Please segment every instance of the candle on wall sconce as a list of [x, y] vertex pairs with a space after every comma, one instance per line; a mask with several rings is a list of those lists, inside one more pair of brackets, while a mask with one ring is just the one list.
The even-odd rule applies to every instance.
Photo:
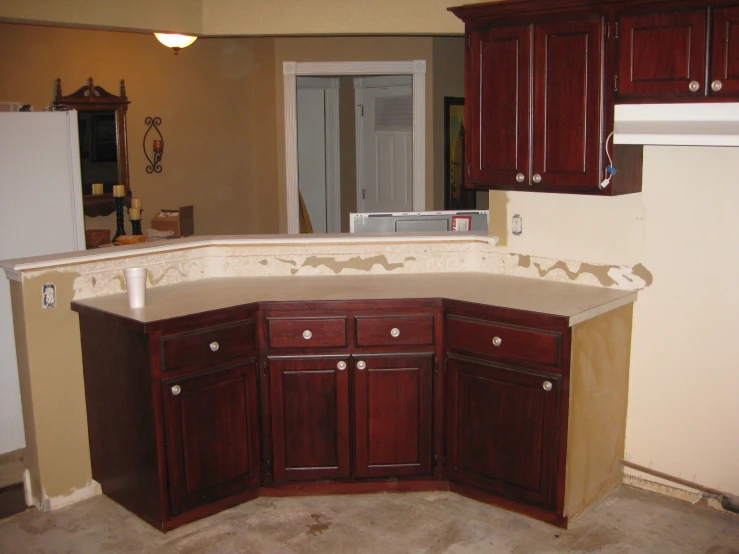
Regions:
[[[143, 146], [145, 155], [150, 164], [146, 169], [147, 173], [161, 173], [162, 171], [161, 161], [163, 156], [163, 137], [159, 128], [162, 122], [161, 117], [147, 117], [145, 120], [145, 124], [149, 126], [143, 138]], [[152, 155], [150, 158], [147, 146], [147, 137], [153, 129], [159, 138], [154, 138], [152, 142]]]
[[120, 185], [114, 185], [113, 188], [113, 196], [116, 197], [124, 197], [125, 195], [125, 187], [126, 186], [118, 184]]
[[93, 183], [92, 186], [92, 194], [94, 195], [98, 195], [103, 194], [103, 189], [104, 185], [101, 183]]

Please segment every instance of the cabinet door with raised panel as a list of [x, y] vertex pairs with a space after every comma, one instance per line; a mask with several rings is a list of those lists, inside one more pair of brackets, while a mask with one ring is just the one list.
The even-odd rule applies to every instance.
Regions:
[[297, 358], [270, 358], [269, 363], [272, 434], [275, 482], [301, 481], [346, 478], [350, 476], [349, 389], [349, 357], [316, 357]]
[[534, 117], [532, 190], [581, 192], [585, 188], [597, 189], [601, 170], [600, 159], [602, 135], [603, 83], [601, 72], [603, 41], [602, 24], [600, 20], [582, 20], [536, 25], [534, 39]]
[[528, 188], [530, 173], [530, 118], [529, 114], [530, 98], [530, 80], [531, 26], [521, 26], [494, 28], [471, 33], [468, 57], [467, 114], [471, 170], [470, 177], [473, 185], [483, 187], [490, 185], [499, 188]]
[[548, 509], [555, 508], [558, 449], [561, 381], [558, 376], [545, 377], [526, 371], [520, 371], [480, 360], [450, 356], [447, 365], [447, 470], [450, 479], [474, 486], [511, 499]]
[[354, 385], [355, 417], [355, 464], [357, 477], [384, 477], [418, 475], [430, 475], [432, 470], [432, 411], [433, 407], [432, 380], [433, 363], [431, 354], [408, 356], [391, 355], [385, 356], [357, 356], [355, 362]]
[[664, 13], [621, 16], [619, 23], [618, 53], [619, 59], [617, 98], [669, 95], [673, 97], [705, 97], [707, 9], [697, 9]]
[[189, 376], [166, 379], [162, 381], [170, 504], [172, 516], [246, 489], [260, 486], [257, 390], [255, 361], [251, 361]]
[[710, 81], [710, 95], [716, 97], [739, 96], [739, 6], [729, 8], [715, 9], [713, 23], [713, 51]]

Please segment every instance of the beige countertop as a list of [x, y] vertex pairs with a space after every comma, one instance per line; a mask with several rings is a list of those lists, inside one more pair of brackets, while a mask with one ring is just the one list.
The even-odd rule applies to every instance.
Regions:
[[252, 277], [215, 278], [147, 289], [146, 306], [137, 310], [129, 307], [126, 293], [117, 294], [77, 301], [81, 305], [92, 307], [142, 322], [151, 322], [259, 301], [364, 300], [407, 298], [444, 298], [567, 317], [571, 326], [635, 301], [637, 292], [528, 278], [481, 273], [429, 273], [425, 274]]

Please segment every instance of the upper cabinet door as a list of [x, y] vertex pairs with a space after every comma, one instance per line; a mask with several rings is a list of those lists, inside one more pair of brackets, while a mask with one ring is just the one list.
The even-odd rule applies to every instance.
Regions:
[[577, 191], [596, 188], [599, 182], [602, 135], [603, 85], [602, 68], [603, 36], [601, 20], [581, 20], [536, 25], [534, 41], [534, 120], [532, 189], [542, 191]]
[[709, 87], [709, 95], [717, 97], [739, 95], [739, 7], [734, 7], [714, 10], [712, 63]]
[[530, 176], [530, 119], [529, 115], [530, 97], [530, 72], [531, 26], [493, 28], [472, 33], [468, 64], [467, 117], [470, 133], [470, 142], [471, 182], [475, 185], [502, 185], [506, 188], [528, 187]]
[[688, 11], [625, 16], [620, 19], [619, 42], [619, 97], [664, 95], [699, 98], [705, 96], [707, 9], [697, 9]]

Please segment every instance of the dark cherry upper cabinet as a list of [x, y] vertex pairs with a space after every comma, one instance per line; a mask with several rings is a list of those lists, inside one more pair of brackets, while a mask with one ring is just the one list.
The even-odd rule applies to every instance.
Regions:
[[447, 440], [448, 474], [450, 478], [528, 504], [551, 510], [555, 508], [558, 456], [561, 384], [559, 375], [545, 376], [477, 359], [450, 356], [447, 365]]
[[172, 514], [178, 514], [251, 487], [259, 487], [259, 474], [258, 404], [255, 360], [207, 372], [164, 380], [162, 386], [167, 452], [170, 503]]
[[710, 84], [711, 95], [715, 97], [739, 97], [739, 6], [734, 7], [715, 9], [713, 19], [713, 45]]
[[357, 477], [381, 477], [411, 475], [430, 475], [432, 470], [432, 413], [433, 409], [432, 356], [369, 355], [356, 357], [354, 376], [355, 436], [355, 464]]
[[274, 479], [276, 483], [329, 479], [350, 478], [349, 379], [349, 357], [339, 357], [307, 357], [287, 359], [273, 358], [269, 360], [270, 374], [273, 454], [274, 458]]

